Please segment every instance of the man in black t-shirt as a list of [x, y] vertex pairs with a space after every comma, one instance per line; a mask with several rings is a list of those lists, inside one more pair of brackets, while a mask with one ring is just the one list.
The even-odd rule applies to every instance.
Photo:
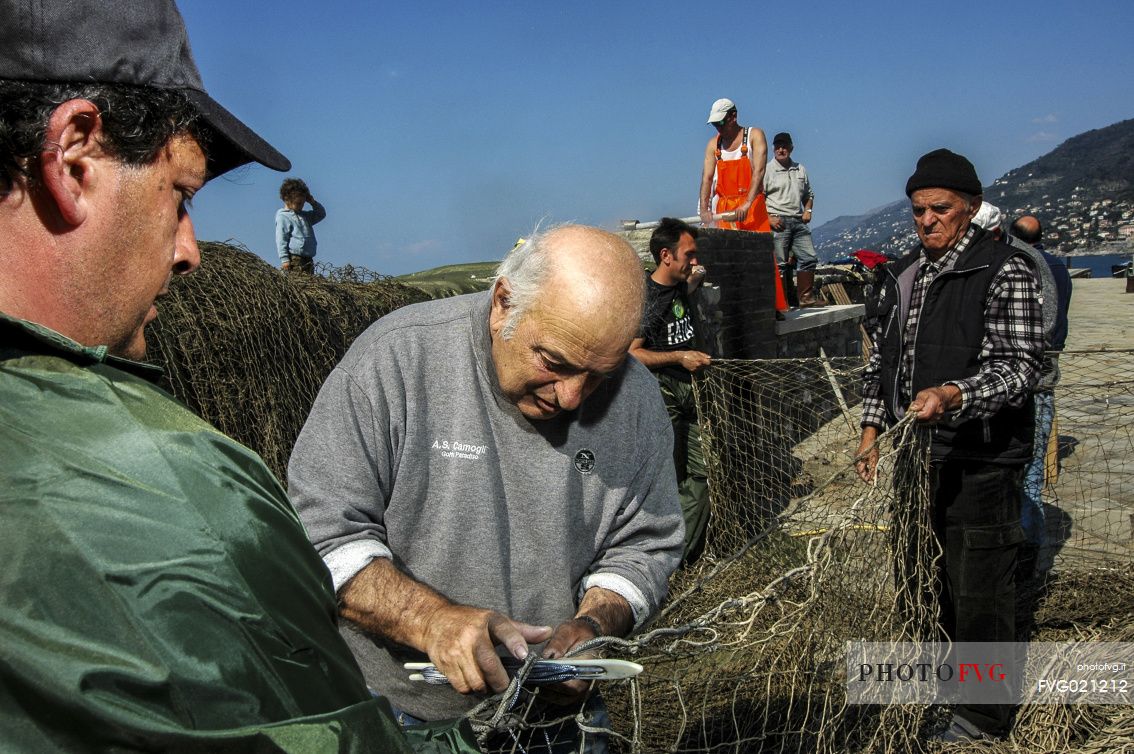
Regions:
[[683, 562], [690, 563], [698, 558], [703, 547], [709, 512], [707, 473], [702, 453], [699, 422], [692, 387], [692, 375], [711, 363], [710, 355], [695, 349], [695, 324], [688, 295], [702, 283], [706, 271], [697, 262], [697, 230], [683, 221], [664, 217], [650, 239], [650, 250], [658, 267], [647, 279], [647, 302], [641, 337], [631, 342], [630, 353], [657, 375], [674, 431], [674, 461], [686, 529]]

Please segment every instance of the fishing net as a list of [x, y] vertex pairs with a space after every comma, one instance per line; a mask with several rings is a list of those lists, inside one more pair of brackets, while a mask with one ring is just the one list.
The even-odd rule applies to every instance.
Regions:
[[[537, 720], [502, 699], [488, 699], [471, 717], [479, 733], [518, 733], [501, 751], [539, 751], [540, 728], [558, 722], [608, 730], [615, 752], [896, 752], [934, 750], [925, 738], [948, 711], [933, 707], [849, 705], [844, 691], [846, 641], [920, 640], [936, 634], [931, 575], [939, 551], [928, 527], [924, 436], [914, 424], [899, 425], [880, 439], [880, 475], [875, 485], [860, 482], [852, 468], [859, 439], [861, 358], [814, 359], [716, 362], [695, 385], [711, 479], [712, 513], [703, 558], [673, 576], [670, 597], [660, 616], [638, 636], [603, 643], [602, 652], [641, 663], [646, 671], [635, 680], [600, 684], [612, 720], [599, 726], [567, 709], [558, 720]], [[151, 351], [167, 367], [169, 388], [195, 411], [262, 454], [281, 479], [289, 451], [322, 381], [352, 341], [370, 322], [397, 307], [422, 298], [422, 293], [363, 270], [320, 268], [324, 276], [284, 275], [247, 252], [226, 245], [205, 244], [200, 274], [174, 282], [150, 337]], [[1039, 557], [1047, 576], [1022, 584], [1018, 623], [1023, 635], [1037, 641], [1134, 640], [1134, 352], [1063, 353], [1044, 495], [1048, 544]], [[1134, 751], [1134, 706], [1028, 705], [1021, 708], [1009, 741], [971, 746], [982, 751], [1091, 752]]]
[[316, 275], [278, 271], [247, 250], [227, 243], [200, 243], [202, 263], [196, 274], [172, 279], [168, 296], [159, 301], [160, 316], [147, 331], [150, 357], [166, 369], [166, 388], [194, 411], [226, 433], [257, 451], [280, 480], [285, 480], [288, 456], [322, 383], [356, 336], [374, 321], [400, 306], [427, 298], [422, 292], [361, 268], [318, 265]]
[[[854, 472], [862, 359], [818, 359], [716, 362], [696, 387], [712, 487], [712, 514], [704, 557], [672, 578], [671, 596], [660, 617], [640, 636], [605, 643], [606, 653], [641, 663], [646, 671], [634, 681], [601, 684], [613, 720], [609, 730], [615, 752], [899, 752], [935, 750], [926, 739], [948, 720], [948, 708], [909, 705], [869, 706], [846, 703], [845, 642], [932, 640], [938, 632], [931, 574], [940, 553], [927, 516], [927, 436], [908, 421], [882, 436], [879, 481], [867, 485]], [[1037, 641], [1129, 641], [1134, 639], [1134, 477], [1134, 352], [1064, 353], [1044, 493], [1047, 544], [1039, 556], [1044, 576], [1020, 583], [1019, 636]], [[1008, 741], [969, 745], [970, 750], [1057, 752], [1134, 751], [1134, 708], [1128, 706], [1024, 705]], [[482, 730], [500, 709], [488, 703], [479, 713]], [[511, 720], [514, 729], [542, 724]]]
[[[878, 440], [882, 456], [877, 484], [862, 483], [852, 469], [859, 436], [861, 359], [717, 361], [696, 387], [710, 469], [713, 508], [704, 558], [672, 579], [671, 597], [660, 619], [643, 635], [612, 645], [612, 653], [638, 660], [647, 670], [637, 681], [607, 688], [618, 751], [916, 751], [927, 747], [926, 738], [941, 723], [942, 708], [911, 705], [876, 707], [846, 704], [845, 652], [847, 640], [884, 641], [925, 640], [937, 635], [931, 573], [939, 552], [927, 519], [926, 437], [914, 424], [899, 425]], [[1134, 393], [1134, 352], [1064, 353], [1044, 492], [1047, 544], [1039, 559], [1047, 576], [1021, 583], [1019, 633], [1036, 641], [1130, 640], [1134, 635]], [[972, 745], [982, 750], [1111, 751], [1134, 746], [1134, 717], [1129, 706], [1034, 705], [1021, 708], [1012, 737], [1004, 743]]]

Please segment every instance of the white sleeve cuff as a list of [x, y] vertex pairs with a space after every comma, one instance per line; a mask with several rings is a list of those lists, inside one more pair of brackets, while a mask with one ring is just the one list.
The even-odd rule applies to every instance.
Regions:
[[634, 630], [638, 629], [649, 616], [649, 605], [643, 593], [630, 581], [624, 577], [613, 573], [605, 572], [598, 572], [584, 578], [580, 587], [579, 601], [588, 589], [595, 587], [606, 589], [617, 594], [625, 599], [631, 607], [634, 620]]
[[387, 558], [392, 559], [392, 551], [383, 543], [374, 539], [362, 539], [349, 542], [328, 552], [323, 558], [325, 564], [331, 573], [335, 594], [352, 578], [376, 558]]

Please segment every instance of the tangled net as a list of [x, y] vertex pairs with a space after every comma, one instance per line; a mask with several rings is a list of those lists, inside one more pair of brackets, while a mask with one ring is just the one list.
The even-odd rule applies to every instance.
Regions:
[[[846, 641], [921, 641], [938, 636], [931, 573], [940, 553], [928, 519], [926, 436], [913, 423], [903, 423], [882, 437], [879, 482], [866, 486], [854, 473], [862, 360], [846, 358], [716, 362], [696, 388], [710, 472], [713, 506], [705, 557], [671, 579], [671, 596], [658, 620], [638, 637], [600, 642], [608, 654], [637, 661], [647, 669], [637, 680], [602, 685], [613, 720], [609, 730], [616, 752], [898, 752], [934, 750], [927, 737], [947, 719], [946, 708], [909, 705], [884, 707], [846, 704]], [[1019, 636], [1037, 641], [1131, 641], [1134, 637], [1134, 486], [1129, 460], [1134, 454], [1134, 352], [1064, 353], [1045, 497], [1047, 544], [1040, 557], [1048, 576], [1020, 584]], [[969, 745], [979, 751], [1077, 752], [1134, 751], [1134, 706], [1024, 705], [1009, 740]], [[482, 731], [500, 727], [501, 706], [494, 700], [473, 713]], [[504, 719], [508, 726], [535, 729], [551, 723]]]
[[[845, 642], [917, 640], [936, 632], [930, 573], [939, 551], [928, 527], [923, 442], [915, 425], [903, 424], [882, 437], [879, 482], [866, 486], [853, 473], [853, 454], [858, 445], [861, 359], [718, 361], [695, 386], [709, 465], [713, 511], [702, 560], [674, 575], [664, 612], [643, 632], [627, 639], [601, 639], [593, 648], [646, 666], [637, 680], [601, 684], [611, 715], [611, 748], [624, 752], [898, 752], [932, 750], [925, 738], [944, 711], [926, 706], [864, 706], [845, 703]], [[423, 294], [359, 269], [321, 269], [325, 276], [283, 275], [244, 250], [209, 243], [200, 274], [174, 283], [150, 338], [151, 350], [166, 365], [170, 389], [199, 414], [262, 454], [281, 479], [292, 444], [322, 381], [356, 336], [375, 319]], [[1023, 635], [1037, 641], [1134, 640], [1134, 352], [1063, 353], [1045, 499], [1048, 545], [1039, 557], [1049, 576], [1025, 585], [1018, 613]], [[1026, 705], [1019, 710], [1013, 734], [1006, 742], [973, 744], [973, 751], [1134, 752], [1134, 706]], [[529, 719], [512, 692], [481, 704], [471, 719], [482, 736], [508, 729], [538, 743], [540, 727], [577, 719], [570, 709], [559, 720]]]
[[173, 278], [168, 296], [159, 301], [160, 316], [147, 331], [150, 357], [166, 369], [166, 387], [182, 402], [229, 435], [256, 450], [279, 479], [284, 480], [291, 449], [324, 380], [345, 353], [353, 339], [377, 319], [398, 307], [427, 298], [419, 291], [360, 268], [319, 265], [316, 276], [278, 271], [248, 250], [229, 244], [201, 242], [201, 268], [192, 276]]
[[[621, 748], [627, 751], [879, 751], [921, 751], [944, 711], [924, 706], [867, 707], [846, 704], [844, 660], [847, 640], [892, 641], [927, 639], [937, 634], [930, 571], [940, 552], [929, 528], [924, 433], [910, 423], [893, 429], [879, 441], [882, 471], [876, 485], [864, 485], [852, 471], [858, 435], [859, 358], [717, 362], [696, 388], [710, 464], [713, 512], [704, 559], [673, 578], [671, 599], [650, 632], [614, 646], [648, 668], [640, 681], [607, 691]], [[1128, 640], [1134, 635], [1134, 476], [1134, 351], [1064, 354], [1045, 498], [1047, 544], [1040, 561], [1053, 569], [1045, 580], [1023, 584], [1018, 619], [1022, 635], [1037, 641]], [[1134, 751], [1134, 714], [1131, 707], [1030, 705], [1022, 708], [1009, 741], [973, 746], [987, 751]]]

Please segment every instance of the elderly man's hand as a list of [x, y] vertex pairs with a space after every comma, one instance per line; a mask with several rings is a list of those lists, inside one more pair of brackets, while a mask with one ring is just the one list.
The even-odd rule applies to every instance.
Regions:
[[862, 480], [869, 483], [875, 481], [877, 474], [877, 467], [879, 456], [877, 446], [878, 428], [866, 425], [863, 429], [859, 445], [855, 455], [855, 469]]
[[449, 605], [438, 609], [431, 617], [425, 635], [425, 649], [431, 661], [448, 679], [453, 688], [463, 694], [488, 691], [501, 692], [507, 688], [510, 680], [495, 651], [496, 645], [503, 645], [517, 660], [527, 657], [529, 643], [537, 643], [548, 639], [552, 632], [550, 626], [534, 626], [514, 620], [494, 611], [459, 605]]
[[960, 407], [961, 399], [960, 389], [956, 385], [949, 384], [927, 388], [921, 391], [915, 396], [908, 409], [909, 413], [915, 414], [917, 421], [927, 424], [934, 424], [942, 420], [947, 412]]
[[777, 231], [781, 230], [783, 226], [783, 222], [782, 218], [776, 215], [769, 215], [769, 223], [772, 230]]
[[[543, 655], [544, 659], [559, 659], [576, 646], [596, 637], [595, 629], [587, 622], [577, 618], [558, 625], [552, 638], [544, 648]], [[540, 699], [553, 704], [564, 706], [576, 704], [586, 697], [593, 682], [581, 680], [574, 680], [543, 687], [540, 691]], [[594, 657], [594, 654], [585, 653], [572, 658]]]
[[712, 212], [706, 208], [699, 211], [700, 220], [703, 227], [712, 227], [714, 221]]

